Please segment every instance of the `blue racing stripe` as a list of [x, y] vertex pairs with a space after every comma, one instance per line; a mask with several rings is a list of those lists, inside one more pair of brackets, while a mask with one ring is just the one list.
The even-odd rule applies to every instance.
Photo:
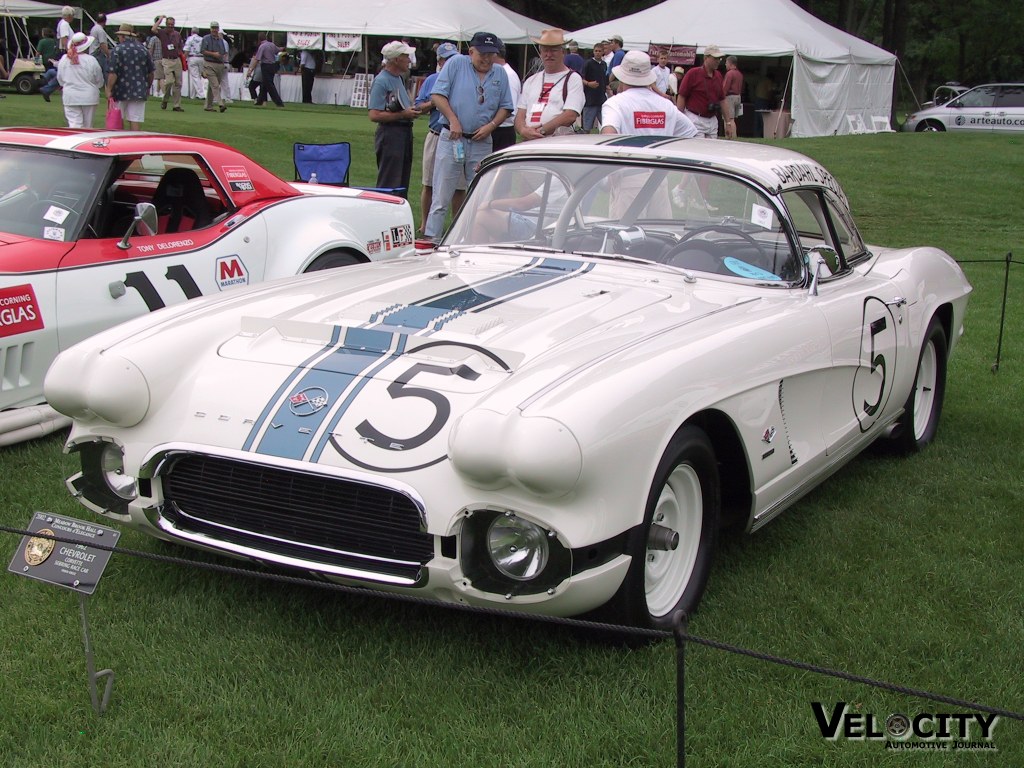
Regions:
[[436, 331], [443, 323], [435, 324], [447, 315], [453, 317], [515, 294], [543, 285], [575, 271], [581, 264], [577, 261], [545, 258], [538, 264], [529, 269], [513, 274], [500, 277], [490, 282], [476, 286], [471, 286], [453, 293], [437, 297], [405, 308], [381, 320], [382, 326], [397, 330], [408, 329], [423, 330], [433, 325]]
[[[295, 386], [296, 391], [282, 403], [273, 416], [269, 427], [255, 451], [261, 454], [301, 460], [311, 444], [314, 435], [333, 410], [333, 405], [361, 374], [383, 360], [390, 360], [403, 353], [406, 337], [399, 337], [398, 348], [393, 352], [376, 348], [354, 348], [350, 332], [346, 337], [346, 344], [338, 348], [330, 355], [315, 363]], [[393, 340], [392, 334], [375, 331], [378, 337], [386, 336]], [[368, 334], [366, 330], [356, 329], [356, 334]]]

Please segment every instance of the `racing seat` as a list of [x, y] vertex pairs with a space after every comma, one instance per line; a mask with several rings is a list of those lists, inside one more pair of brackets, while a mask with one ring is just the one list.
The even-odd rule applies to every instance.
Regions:
[[[312, 174], [316, 174], [318, 183], [345, 187], [349, 186], [349, 174], [351, 163], [351, 149], [349, 141], [326, 144], [294, 143], [293, 148], [293, 161], [296, 181], [308, 182]], [[399, 188], [355, 187], [359, 189], [381, 192], [403, 196], [406, 190]]]
[[190, 168], [170, 168], [160, 180], [152, 201], [157, 210], [160, 223], [159, 233], [175, 233], [205, 227], [213, 221], [204, 189], [197, 173]]

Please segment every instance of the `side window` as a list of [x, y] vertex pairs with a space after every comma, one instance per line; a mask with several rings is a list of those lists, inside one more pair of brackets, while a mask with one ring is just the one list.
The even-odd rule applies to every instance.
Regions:
[[826, 196], [826, 204], [837, 242], [838, 249], [848, 263], [853, 263], [869, 255], [867, 249], [847, 212], [841, 208], [830, 198]]
[[993, 86], [983, 86], [974, 89], [962, 95], [954, 104], [955, 106], [985, 108], [994, 107], [997, 89]]
[[997, 104], [998, 107], [1024, 108], [1024, 85], [1006, 85], [1001, 88]]
[[829, 196], [816, 190], [802, 189], [783, 193], [783, 197], [797, 231], [801, 247], [806, 251], [817, 246], [826, 246], [833, 249], [841, 256], [843, 267], [867, 256], [868, 252], [846, 209]]
[[170, 234], [201, 229], [210, 225], [231, 211], [230, 201], [214, 181], [214, 177], [201, 159], [190, 155], [166, 154], [146, 154], [124, 160], [107, 191], [108, 209], [105, 222], [101, 226], [105, 237], [120, 237], [129, 228], [137, 203], [150, 202], [157, 208], [160, 234]]

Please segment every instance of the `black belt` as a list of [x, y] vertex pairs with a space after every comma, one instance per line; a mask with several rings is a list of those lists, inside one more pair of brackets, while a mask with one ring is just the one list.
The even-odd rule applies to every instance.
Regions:
[[392, 127], [411, 128], [413, 124], [411, 121], [392, 121], [394, 122], [382, 123], [378, 123], [381, 128]]
[[438, 130], [433, 129], [429, 129], [429, 132], [434, 135], [439, 136], [441, 132]]

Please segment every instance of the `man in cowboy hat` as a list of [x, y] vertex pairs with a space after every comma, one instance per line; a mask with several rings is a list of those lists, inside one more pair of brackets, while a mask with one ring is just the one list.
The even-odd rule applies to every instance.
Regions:
[[526, 80], [516, 108], [515, 128], [525, 141], [557, 134], [571, 133], [573, 124], [582, 113], [585, 101], [582, 77], [565, 65], [565, 41], [563, 29], [543, 29], [540, 38], [531, 38], [538, 46], [543, 69]]
[[735, 138], [735, 122], [731, 105], [725, 97], [723, 76], [718, 70], [718, 64], [723, 55], [718, 45], [709, 45], [705, 47], [702, 66], [691, 68], [683, 77], [680, 83], [676, 101], [678, 108], [686, 114], [705, 138], [718, 138], [718, 117], [720, 113], [725, 123], [725, 138]]
[[132, 24], [122, 24], [116, 33], [119, 43], [111, 53], [107, 78], [107, 91], [109, 96], [119, 104], [126, 126], [134, 130], [138, 130], [145, 117], [146, 100], [152, 84], [155, 68], [147, 50], [137, 39]]

